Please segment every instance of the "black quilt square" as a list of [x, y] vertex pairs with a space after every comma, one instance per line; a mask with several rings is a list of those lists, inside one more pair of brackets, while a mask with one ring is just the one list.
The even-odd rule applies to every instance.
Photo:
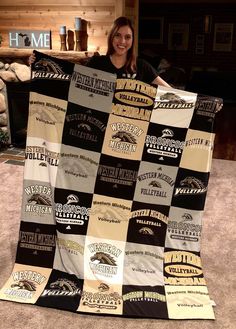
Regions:
[[75, 275], [60, 271], [54, 269], [51, 274], [48, 281], [46, 286], [43, 292], [36, 302], [36, 305], [47, 307], [49, 307], [66, 310], [75, 312], [79, 305], [82, 293], [83, 280], [77, 278], [77, 276]]
[[52, 268], [53, 264], [55, 251], [56, 241], [56, 232], [55, 225], [51, 225], [43, 224], [28, 222], [21, 221], [16, 259], [16, 262], [22, 264], [35, 266], [39, 266], [48, 268]]
[[68, 106], [66, 115], [65, 120], [62, 141], [63, 145], [64, 144], [82, 148], [83, 149], [91, 150], [92, 151], [101, 152], [104, 136], [109, 114], [102, 112], [96, 110], [83, 107], [79, 105], [68, 102]]
[[177, 175], [175, 186], [174, 190], [171, 204], [172, 206], [186, 208], [196, 210], [203, 210], [204, 208], [207, 191], [209, 177], [209, 173], [205, 173], [201, 172], [184, 169], [180, 168]]
[[95, 193], [112, 197], [121, 198], [128, 200], [133, 200], [134, 191], [138, 173], [139, 165], [140, 162], [136, 160], [121, 159], [103, 154], [101, 154], [100, 162], [97, 173], [97, 178], [95, 186]]
[[87, 231], [88, 222], [89, 218], [89, 213], [91, 208], [92, 200], [92, 194], [75, 191], [71, 190], [55, 188], [55, 192], [54, 196], [55, 202], [55, 217], [58, 231], [62, 233], [73, 234], [78, 234], [85, 235]]
[[128, 231], [127, 236], [127, 242], [132, 242], [142, 244], [152, 245], [157, 246], [164, 246], [167, 226], [168, 218], [169, 207], [162, 205], [155, 205], [146, 203], [134, 202], [133, 201], [131, 217], [129, 221]]
[[185, 143], [185, 139], [187, 131], [187, 128], [168, 127], [168, 126], [158, 124], [150, 123], [146, 137], [143, 154], [142, 160], [168, 165], [178, 166], [179, 165]]
[[168, 317], [167, 307], [166, 300], [165, 291], [163, 286], [142, 286], [124, 285], [123, 288], [123, 314], [127, 316], [158, 318], [167, 319]]

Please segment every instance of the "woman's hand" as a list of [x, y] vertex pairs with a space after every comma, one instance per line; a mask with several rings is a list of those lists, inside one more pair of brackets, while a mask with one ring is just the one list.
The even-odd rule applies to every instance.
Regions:
[[35, 62], [36, 58], [35, 54], [33, 52], [28, 59], [28, 64], [31, 65]]
[[171, 87], [168, 83], [159, 76], [157, 76], [152, 83], [153, 84], [167, 87]]

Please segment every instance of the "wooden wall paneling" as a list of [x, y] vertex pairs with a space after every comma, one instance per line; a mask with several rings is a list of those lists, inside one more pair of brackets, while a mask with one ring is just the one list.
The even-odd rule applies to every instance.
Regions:
[[59, 50], [60, 48], [60, 41], [59, 32], [60, 26], [65, 25], [67, 29], [74, 30], [74, 17], [80, 17], [88, 21], [88, 51], [98, 51], [102, 53], [106, 52], [107, 39], [107, 35], [111, 25], [115, 17], [116, 10], [116, 6], [119, 6], [119, 10], [123, 10], [121, 5], [122, 1], [112, 0], [101, 0], [103, 1], [91, 0], [82, 1], [74, 0], [61, 0], [53, 1], [43, 0], [38, 3], [34, 0], [16, 0], [11, 5], [8, 0], [1, 0], [0, 9], [0, 32], [3, 38], [2, 47], [9, 47], [9, 31], [14, 29], [21, 30], [51, 30], [52, 38], [52, 49]]
[[[81, 6], [91, 6], [95, 5], [100, 6], [105, 6], [114, 5], [114, 0], [55, 0], [57, 1], [51, 0], [40, 0], [40, 4], [37, 0], [14, 0], [13, 6], [34, 6], [34, 7], [39, 5], [56, 5], [54, 6], [61, 5], [74, 5], [78, 7]], [[10, 0], [1, 0], [1, 6], [10, 6], [9, 1]]]
[[107, 42], [107, 35], [113, 22], [116, 17], [123, 15], [133, 16], [135, 23], [137, 18], [133, 11], [139, 0], [80, 0], [41, 0], [38, 2], [35, 0], [15, 0], [12, 3], [8, 0], [1, 0], [0, 7], [0, 32], [3, 38], [2, 47], [9, 47], [9, 31], [14, 29], [21, 30], [50, 30], [52, 35], [52, 49], [60, 50], [60, 41], [59, 32], [60, 26], [65, 25], [67, 29], [74, 30], [74, 17], [80, 17], [88, 21], [88, 51], [99, 51], [101, 54], [106, 52]]
[[125, 14], [125, 0], [116, 0], [115, 7], [115, 18], [119, 17], [120, 16], [124, 16]]
[[125, 8], [125, 12], [124, 15], [131, 19], [134, 28], [135, 38], [135, 47], [138, 54], [138, 35], [139, 17], [139, 0], [126, 0], [124, 8]]

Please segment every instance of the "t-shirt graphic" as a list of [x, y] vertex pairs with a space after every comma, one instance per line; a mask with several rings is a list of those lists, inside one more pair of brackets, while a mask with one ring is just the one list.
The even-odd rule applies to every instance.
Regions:
[[68, 145], [99, 152], [101, 151], [102, 146], [108, 118], [108, 114], [103, 112], [97, 111], [87, 108], [82, 107], [71, 103], [69, 103], [65, 119], [65, 123], [63, 132], [62, 143]]
[[192, 209], [195, 210], [203, 210], [204, 208], [207, 190], [209, 177], [209, 173], [204, 173], [188, 170], [183, 169], [179, 169], [174, 190], [171, 204], [173, 206]]
[[148, 126], [148, 123], [144, 121], [125, 118], [111, 114], [108, 121], [106, 131], [102, 153], [110, 155], [117, 157], [128, 159], [139, 160], [141, 159], [147, 130]]
[[55, 224], [55, 221], [53, 211], [54, 200], [53, 199], [53, 189], [49, 182], [45, 182], [36, 180], [27, 180], [25, 179], [23, 183], [23, 191], [21, 212], [21, 216], [25, 221], [29, 222], [33, 222], [43, 224]]
[[82, 293], [82, 289], [83, 281], [78, 279], [76, 275], [70, 274], [56, 270], [53, 270], [50, 276], [46, 286], [43, 292], [37, 302], [36, 305], [47, 307], [55, 307], [59, 309], [63, 309], [71, 311], [76, 311], [80, 302], [81, 297]]
[[79, 105], [104, 112], [110, 113], [113, 93], [115, 89], [115, 84], [116, 76], [113, 74], [99, 70], [90, 68], [78, 64], [74, 66], [74, 71], [72, 75], [68, 98], [68, 101], [73, 103]]
[[99, 167], [98, 167], [96, 183], [94, 193], [98, 194], [110, 196], [118, 198], [123, 198], [129, 200], [133, 198], [137, 176], [138, 175], [139, 163], [138, 161], [129, 160], [125, 159], [120, 159], [102, 154], [100, 160]]
[[55, 217], [57, 225], [57, 229], [62, 233], [75, 234], [86, 234], [90, 211], [92, 199], [92, 194], [83, 193], [71, 190], [61, 189], [55, 188]]
[[56, 244], [56, 233], [55, 226], [51, 225], [32, 223], [22, 221], [20, 227], [18, 246], [16, 257], [16, 262], [19, 263], [26, 264], [34, 266], [38, 265], [42, 267], [48, 268], [52, 267], [53, 263]]
[[135, 190], [134, 200], [136, 201], [149, 203], [151, 204], [166, 205], [170, 205], [171, 201], [178, 169], [177, 167], [168, 166], [156, 164], [151, 162], [142, 161], [140, 164]]
[[171, 90], [167, 87], [162, 86], [158, 86], [158, 88], [155, 100], [154, 108], [152, 113], [151, 122], [158, 122], [159, 124], [172, 126], [177, 127], [188, 128], [191, 121], [193, 115], [196, 102], [197, 94], [177, 89], [171, 89]]
[[60, 188], [67, 189], [71, 189], [87, 193], [93, 193], [95, 184], [96, 176], [98, 168], [100, 156], [100, 153], [78, 148], [63, 144], [61, 148], [60, 159], [60, 163], [58, 167], [57, 177], [56, 182], [56, 186]]
[[146, 161], [159, 163], [167, 165], [178, 166], [181, 158], [182, 153], [185, 143], [185, 138], [187, 130], [188, 129], [160, 125], [158, 124], [150, 123], [147, 133], [145, 141], [144, 151], [142, 159]]
[[129, 314], [137, 317], [144, 316], [151, 317], [155, 317], [156, 312], [158, 312], [160, 318], [166, 319], [168, 316], [166, 301], [165, 291], [163, 286], [148, 286], [136, 285], [138, 286], [132, 285], [123, 285], [123, 314], [125, 315]]
[[168, 221], [168, 217], [169, 207], [165, 206], [151, 204], [145, 203], [133, 202], [132, 209], [130, 216], [128, 229], [127, 236], [127, 242], [133, 242], [139, 244], [151, 245], [156, 246], [164, 246], [166, 230]]

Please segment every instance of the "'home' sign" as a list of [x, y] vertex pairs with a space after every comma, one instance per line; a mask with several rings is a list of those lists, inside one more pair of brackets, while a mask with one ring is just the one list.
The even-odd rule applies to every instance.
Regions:
[[12, 48], [27, 48], [38, 49], [36, 48], [45, 49], [43, 48], [51, 49], [51, 33], [50, 31], [30, 30], [15, 30], [13, 31], [9, 31], [9, 47]]

